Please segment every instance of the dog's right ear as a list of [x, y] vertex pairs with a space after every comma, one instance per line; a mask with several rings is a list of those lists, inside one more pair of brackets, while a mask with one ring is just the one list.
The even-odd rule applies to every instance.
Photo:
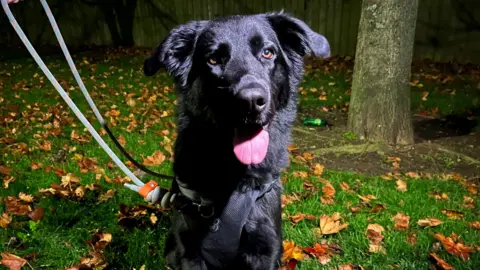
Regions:
[[192, 55], [194, 50], [197, 36], [206, 25], [207, 21], [194, 21], [178, 26], [169, 32], [160, 45], [154, 50], [151, 56], [144, 61], [143, 69], [146, 76], [152, 76], [163, 67], [168, 73], [182, 84], [185, 84], [192, 63], [191, 62]]

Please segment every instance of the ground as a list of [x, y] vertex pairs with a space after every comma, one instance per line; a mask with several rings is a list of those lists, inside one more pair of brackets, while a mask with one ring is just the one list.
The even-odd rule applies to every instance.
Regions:
[[[425, 269], [431, 266], [448, 269], [442, 260], [458, 269], [474, 269], [480, 266], [479, 244], [478, 193], [480, 162], [478, 118], [480, 114], [480, 68], [471, 65], [441, 64], [423, 61], [412, 64], [412, 112], [415, 126], [416, 142], [415, 146], [394, 148], [387, 145], [368, 143], [348, 132], [346, 125], [353, 60], [348, 58], [333, 58], [328, 61], [308, 60], [305, 80], [300, 88], [299, 113], [293, 132], [294, 143], [289, 146], [292, 161], [282, 177], [284, 185], [284, 263], [292, 269]], [[81, 124], [33, 61], [28, 58], [10, 58], [0, 64], [0, 175], [3, 179], [0, 195], [0, 250], [4, 267], [19, 264], [32, 269], [102, 269], [154, 269], [163, 268], [162, 250], [165, 233], [169, 225], [168, 212], [155, 205], [147, 205], [140, 196], [122, 186], [128, 179], [112, 162]], [[89, 91], [114, 132], [129, 151], [151, 169], [167, 174], [171, 173], [171, 150], [175, 137], [174, 93], [172, 80], [164, 72], [153, 78], [143, 76], [141, 69], [147, 50], [129, 50], [98, 49], [74, 55], [74, 60]], [[115, 146], [99, 128], [64, 59], [58, 56], [44, 57], [48, 67], [113, 150]], [[302, 122], [304, 118], [322, 118], [330, 124], [326, 127], [305, 126]], [[138, 173], [145, 182], [152, 178]], [[161, 185], [168, 186], [168, 182], [160, 180]]]

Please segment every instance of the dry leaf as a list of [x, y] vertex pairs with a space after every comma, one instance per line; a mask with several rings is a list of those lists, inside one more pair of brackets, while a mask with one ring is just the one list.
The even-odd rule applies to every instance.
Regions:
[[376, 244], [370, 243], [369, 246], [369, 252], [374, 253], [381, 253], [385, 255], [386, 255], [386, 251], [385, 247], [381, 244]]
[[464, 196], [464, 200], [463, 204], [465, 208], [475, 208], [475, 200], [472, 198], [468, 196]]
[[83, 198], [85, 193], [86, 188], [84, 186], [80, 186], [76, 188], [74, 192], [75, 196], [79, 198]]
[[150, 156], [144, 159], [143, 164], [147, 166], [151, 166], [158, 165], [162, 164], [165, 160], [166, 157], [165, 156], [160, 150], [157, 150]]
[[283, 242], [284, 254], [283, 252], [282, 262], [288, 262], [293, 259], [294, 260], [301, 261], [304, 257], [304, 255], [301, 247], [295, 245], [294, 241], [292, 241], [284, 240]]
[[29, 204], [24, 204], [17, 198], [12, 196], [8, 196], [6, 200], [4, 201], [6, 206], [6, 212], [11, 214], [18, 215], [25, 215], [31, 212], [32, 210]]
[[369, 240], [371, 244], [376, 244], [380, 243], [383, 239], [384, 237], [382, 233], [382, 232], [386, 230], [381, 225], [377, 224], [370, 224], [367, 226], [367, 230], [366, 235]]
[[316, 217], [310, 214], [298, 213], [290, 217], [290, 219], [293, 224], [296, 224], [301, 221], [305, 219], [310, 220], [316, 220]]
[[10, 173], [12, 169], [11, 167], [4, 165], [0, 165], [0, 175], [3, 175], [8, 176]]
[[474, 253], [474, 249], [460, 242], [457, 236], [453, 234], [452, 236], [446, 237], [442, 234], [440, 233], [436, 233], [435, 232], [434, 237], [441, 242], [445, 250], [449, 253], [455, 256], [459, 256], [462, 260], [467, 260], [469, 257], [470, 253]]
[[295, 177], [299, 178], [304, 179], [308, 177], [308, 173], [304, 171], [296, 171], [295, 173], [294, 171], [292, 175]]
[[118, 142], [119, 142], [121, 146], [125, 146], [126, 144], [126, 140], [124, 136], [122, 135], [121, 134], [118, 138]]
[[66, 187], [72, 188], [70, 187], [73, 186], [74, 186], [80, 183], [80, 179], [76, 176], [71, 173], [67, 173], [69, 174], [62, 176], [61, 181], [61, 186]]
[[437, 191], [433, 191], [428, 194], [437, 200], [443, 200], [445, 201], [449, 199], [448, 194], [444, 192], [441, 193]]
[[35, 222], [42, 219], [44, 215], [44, 209], [39, 207], [35, 207], [35, 209], [31, 212], [28, 215], [29, 218]]
[[293, 202], [294, 201], [299, 201], [300, 199], [300, 197], [296, 194], [295, 193], [291, 195], [286, 194], [282, 194], [281, 197], [281, 203], [283, 209], [286, 205], [287, 205]]
[[475, 222], [471, 222], [470, 221], [469, 226], [477, 230], [480, 230], [480, 222], [478, 221], [473, 221]]
[[375, 204], [375, 205], [370, 212], [373, 213], [378, 213], [382, 211], [386, 208], [384, 204]]
[[441, 209], [441, 212], [448, 217], [452, 219], [462, 219], [464, 215], [463, 212], [458, 211], [450, 209]]
[[426, 219], [422, 219], [418, 220], [417, 224], [422, 227], [435, 227], [443, 223], [442, 221], [435, 218], [424, 218]]
[[319, 256], [317, 259], [317, 260], [321, 265], [325, 265], [329, 263], [331, 260], [331, 256], [325, 255], [323, 256]]
[[304, 152], [302, 156], [307, 160], [313, 160], [313, 158], [314, 158], [312, 153], [308, 152]]
[[437, 267], [437, 269], [442, 270], [454, 270], [455, 268], [450, 265], [445, 261], [439, 257], [436, 253], [429, 253], [429, 257], [434, 263]]
[[323, 195], [321, 198], [321, 202], [324, 204], [333, 204], [334, 202], [333, 198], [334, 198], [336, 191], [332, 184], [328, 181], [325, 181], [325, 183], [323, 187], [322, 188]]
[[334, 234], [346, 228], [349, 224], [347, 223], [341, 224], [339, 219], [340, 219], [339, 213], [338, 215], [337, 213], [331, 216], [323, 215], [320, 218], [320, 227], [315, 229], [314, 228], [314, 233], [318, 236], [325, 235]]
[[415, 245], [417, 242], [417, 234], [413, 232], [409, 232], [407, 236], [407, 243], [409, 243], [411, 245]]
[[40, 146], [39, 144], [39, 149], [46, 151], [51, 151], [51, 142], [45, 140]]
[[12, 217], [7, 214], [9, 213], [2, 213], [2, 215], [0, 219], [0, 227], [5, 229], [6, 228], [8, 227], [8, 224], [10, 224], [12, 220]]
[[348, 264], [340, 265], [338, 268], [338, 270], [354, 270], [356, 269], [352, 263], [350, 263]]
[[409, 223], [410, 217], [402, 213], [399, 213], [393, 217], [392, 220], [393, 221], [395, 222], [394, 229], [397, 230], [407, 230], [409, 226]]
[[20, 270], [27, 262], [26, 260], [15, 255], [10, 253], [2, 252], [1, 256], [2, 256], [1, 264], [3, 265], [10, 270]]
[[18, 196], [22, 201], [30, 203], [33, 202], [33, 197], [32, 195], [28, 195], [22, 192], [20, 192]]
[[376, 199], [376, 196], [370, 194], [365, 196], [357, 195], [363, 202], [364, 202], [368, 204], [369, 203], [371, 202], [369, 201]]
[[317, 163], [312, 166], [313, 174], [318, 176], [322, 175], [324, 170], [324, 166], [318, 163]]
[[158, 220], [157, 216], [153, 213], [151, 213], [150, 218], [150, 220], [152, 224], [156, 224], [156, 223]]
[[115, 191], [111, 189], [109, 190], [108, 190], [103, 194], [100, 195], [98, 199], [100, 201], [106, 201], [113, 197], [115, 193]]
[[397, 186], [396, 189], [402, 192], [406, 192], [407, 190], [407, 183], [401, 180], [397, 180], [396, 183]]

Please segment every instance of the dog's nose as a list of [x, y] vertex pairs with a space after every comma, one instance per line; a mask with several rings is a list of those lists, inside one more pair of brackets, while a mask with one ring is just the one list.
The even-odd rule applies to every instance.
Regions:
[[252, 89], [245, 89], [239, 92], [237, 95], [238, 98], [241, 103], [243, 109], [251, 113], [254, 113], [259, 114], [265, 109], [267, 101], [267, 97], [261, 89], [254, 88]]

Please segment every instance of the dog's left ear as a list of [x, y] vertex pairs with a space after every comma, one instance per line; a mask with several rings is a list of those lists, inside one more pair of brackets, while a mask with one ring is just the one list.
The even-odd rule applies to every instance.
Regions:
[[276, 33], [283, 49], [288, 51], [292, 51], [301, 56], [310, 55], [326, 58], [330, 56], [330, 47], [329, 43], [325, 37], [315, 32], [305, 23], [301, 20], [288, 15], [282, 12], [278, 13], [274, 13], [266, 14], [266, 18]]
[[186, 82], [191, 67], [192, 55], [195, 47], [196, 39], [199, 33], [204, 27], [208, 21], [192, 21], [185, 24], [178, 26], [172, 30], [170, 32], [153, 52], [151, 56], [144, 61], [143, 69], [146, 76], [151, 76], [158, 72], [162, 67], [183, 86]]

